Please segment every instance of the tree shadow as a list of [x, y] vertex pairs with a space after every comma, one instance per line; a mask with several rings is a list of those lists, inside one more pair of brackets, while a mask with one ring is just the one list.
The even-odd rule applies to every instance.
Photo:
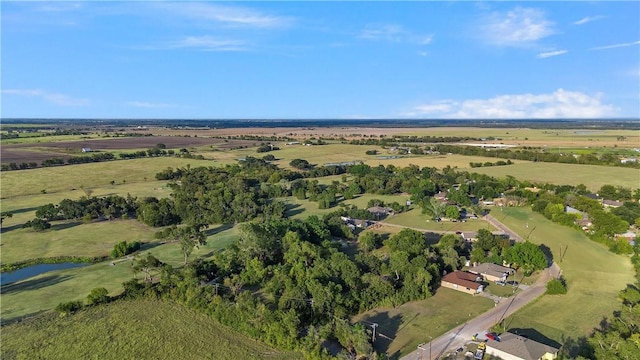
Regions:
[[425, 239], [428, 245], [431, 246], [438, 244], [438, 243], [443, 235], [444, 234], [441, 234], [433, 232], [427, 232], [424, 234], [425, 238]]
[[16, 209], [18, 210], [7, 211], [8, 213], [17, 214], [18, 214], [26, 212], [34, 211], [38, 209], [38, 207], [26, 207], [28, 208]]
[[553, 254], [550, 248], [544, 244], [540, 244], [539, 247], [545, 255], [547, 259], [548, 265], [551, 265], [553, 262], [553, 258], [554, 260]]
[[15, 230], [22, 228], [22, 226], [25, 224], [16, 224], [14, 225], [8, 226], [4, 226], [1, 228], [0, 229], [0, 233], [3, 233]]
[[58, 224], [52, 225], [50, 229], [48, 230], [55, 230], [55, 231], [67, 229], [75, 227], [83, 224], [83, 222], [77, 221], [73, 221], [71, 222], [60, 223]]
[[593, 358], [593, 350], [587, 340], [586, 336], [581, 336], [576, 339], [570, 337], [565, 339], [563, 336], [562, 340], [563, 342], [562, 353], [572, 359], [576, 358], [579, 356], [586, 358]]
[[205, 230], [204, 232], [207, 237], [210, 236], [215, 235], [222, 232], [230, 229], [233, 228], [233, 224], [223, 224], [217, 227]]
[[[379, 353], [387, 353], [390, 345], [397, 335], [400, 330], [408, 325], [414, 319], [412, 318], [403, 325], [403, 319], [400, 314], [389, 317], [388, 312], [381, 312], [365, 318], [360, 322], [368, 327], [371, 332], [375, 326], [376, 336], [373, 345], [374, 349]], [[389, 355], [389, 359], [400, 359], [400, 354], [398, 350], [394, 353]], [[416, 314], [414, 318], [418, 315]]]
[[543, 334], [532, 328], [512, 328], [507, 331], [520, 336], [522, 336], [540, 343], [557, 348], [558, 350], [563, 345], [554, 340], [547, 337]]
[[0, 293], [4, 295], [20, 291], [28, 291], [35, 290], [50, 286], [68, 280], [73, 277], [69, 275], [59, 276], [61, 275], [50, 275], [39, 278], [30, 280], [19, 281], [14, 283], [7, 284], [0, 287]]
[[285, 211], [285, 217], [290, 217], [303, 213], [306, 209], [302, 208], [300, 204], [286, 204]]

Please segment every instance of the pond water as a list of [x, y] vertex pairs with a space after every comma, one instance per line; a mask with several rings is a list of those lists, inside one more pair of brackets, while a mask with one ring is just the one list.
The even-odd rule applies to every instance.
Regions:
[[9, 272], [4, 272], [0, 273], [0, 284], [4, 285], [27, 279], [50, 271], [67, 269], [86, 266], [91, 264], [89, 263], [73, 263], [65, 262], [67, 263], [47, 264], [37, 264], [13, 271]]

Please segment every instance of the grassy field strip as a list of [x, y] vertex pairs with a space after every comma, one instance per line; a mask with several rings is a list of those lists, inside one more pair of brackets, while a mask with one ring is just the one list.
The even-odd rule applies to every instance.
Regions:
[[12, 197], [37, 194], [44, 190], [49, 193], [79, 189], [83, 186], [90, 188], [110, 185], [111, 180], [118, 184], [133, 182], [142, 182], [146, 180], [155, 180], [155, 174], [169, 167], [176, 168], [189, 165], [193, 167], [212, 165], [212, 161], [188, 159], [172, 157], [135, 159], [83, 164], [15, 171], [0, 172], [0, 180], [1, 184], [0, 195], [2, 199]]
[[156, 230], [145, 225], [136, 220], [113, 220], [111, 221], [102, 221], [84, 224], [80, 221], [74, 222], [59, 221], [53, 222], [50, 230], [39, 232], [35, 232], [31, 229], [18, 228], [3, 232], [2, 237], [2, 263], [11, 263], [34, 258], [64, 256], [86, 256], [90, 257], [108, 255], [115, 244], [121, 241], [131, 242], [136, 241], [151, 241]]
[[[502, 211], [507, 215], [502, 222], [513, 230], [519, 233], [525, 233], [527, 224], [531, 230], [535, 227], [530, 237], [531, 241], [537, 244], [544, 244], [550, 248], [554, 257], [562, 269], [562, 274], [568, 283], [568, 291], [567, 295], [545, 296], [530, 304], [518, 312], [508, 320], [510, 327], [533, 328], [561, 343], [563, 338], [570, 337], [586, 336], [597, 326], [603, 318], [611, 316], [612, 312], [618, 308], [619, 302], [617, 298], [618, 292], [634, 281], [633, 270], [628, 257], [613, 254], [604, 247], [588, 239], [579, 231], [553, 223], [527, 208], [506, 208]], [[559, 255], [561, 246], [567, 251], [561, 263]]]
[[[433, 297], [425, 300], [407, 303], [395, 308], [377, 308], [358, 315], [351, 320], [355, 322], [364, 321], [379, 323], [378, 332], [393, 339], [392, 341], [379, 336], [374, 345], [379, 352], [387, 352], [390, 356], [399, 358], [406, 355], [415, 350], [417, 345], [426, 341], [431, 337], [435, 338], [464, 322], [486, 311], [495, 305], [492, 300], [482, 297], [476, 297], [457, 291], [445, 288], [440, 288]], [[461, 304], [464, 304], [464, 310], [461, 310]]]
[[[122, 283], [130, 279], [134, 276], [130, 260], [124, 260], [111, 267], [110, 261], [84, 267], [50, 272], [8, 285], [2, 289], [0, 315], [5, 320], [24, 316], [53, 308], [61, 302], [84, 299], [91, 289], [99, 286], [107, 288], [111, 295], [118, 295], [122, 290]], [[193, 251], [189, 259], [194, 259], [198, 257], [209, 258], [221, 249], [232, 243], [238, 236], [238, 227], [212, 226], [208, 231], [207, 244]], [[150, 248], [144, 249], [136, 256], [144, 257], [147, 253], [151, 253], [162, 261], [176, 267], [183, 266], [183, 256], [178, 243], [153, 243]], [[84, 238], [72, 246], [83, 248], [92, 239]], [[108, 250], [98, 255], [106, 255], [113, 248], [106, 249], [106, 244], [103, 250]], [[63, 255], [75, 255], [70, 250]], [[3, 262], [5, 255], [3, 249]]]
[[12, 325], [2, 328], [2, 359], [53, 359], [62, 357], [72, 359], [222, 359], [234, 360], [239, 359], [300, 359], [303, 355], [292, 352], [284, 352], [276, 350], [220, 325], [206, 315], [186, 308], [177, 303], [149, 300], [135, 300], [131, 301], [120, 301], [104, 306], [90, 308], [75, 315], [61, 318], [54, 314], [43, 318]]
[[528, 180], [534, 182], [538, 182], [575, 185], [582, 184], [586, 185], [589, 190], [596, 191], [603, 185], [607, 184], [635, 189], [639, 187], [640, 183], [640, 170], [638, 169], [605, 166], [532, 162], [506, 166], [474, 168], [468, 171], [485, 174], [499, 178], [503, 178], [510, 175], [520, 180]]
[[397, 225], [405, 226], [418, 229], [427, 229], [441, 231], [476, 231], [483, 228], [492, 231], [497, 230], [487, 222], [481, 219], [473, 220], [469, 220], [465, 222], [451, 222], [447, 221], [439, 222], [432, 221], [428, 215], [422, 214], [420, 208], [416, 208], [405, 213], [397, 214], [383, 220], [384, 222]]

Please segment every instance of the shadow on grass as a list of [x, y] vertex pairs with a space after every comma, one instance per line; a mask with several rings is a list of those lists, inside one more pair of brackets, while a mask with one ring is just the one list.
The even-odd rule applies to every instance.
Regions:
[[6, 211], [10, 213], [14, 214], [19, 214], [21, 213], [34, 211], [38, 209], [37, 205], [36, 207], [32, 207], [24, 208], [10, 211]]
[[218, 227], [205, 230], [205, 234], [207, 237], [210, 236], [215, 235], [222, 232], [230, 229], [234, 227], [233, 226], [232, 224], [223, 224], [219, 226]]
[[430, 232], [426, 232], [425, 234], [425, 238], [428, 245], [431, 246], [436, 245], [440, 240], [440, 239], [443, 235], [438, 233]]
[[4, 226], [1, 228], [0, 229], [0, 233], [4, 233], [22, 228], [24, 224], [14, 224], [16, 225], [8, 226]]
[[536, 330], [531, 328], [512, 328], [507, 331], [520, 336], [522, 336], [540, 343], [554, 347], [559, 349], [561, 346], [561, 344], [552, 339], [547, 337]]
[[83, 224], [83, 222], [77, 221], [73, 221], [71, 222], [60, 223], [58, 224], [52, 225], [50, 229], [48, 230], [53, 230], [55, 231], [67, 229], [75, 227]]
[[0, 293], [4, 295], [20, 291], [28, 291], [40, 289], [46, 287], [57, 284], [72, 278], [72, 276], [66, 275], [62, 276], [58, 275], [49, 275], [41, 278], [29, 280], [3, 285], [0, 288]]
[[[370, 329], [372, 329], [375, 325], [376, 331], [376, 337], [373, 346], [376, 351], [380, 353], [387, 353], [390, 345], [397, 335], [397, 334], [401, 329], [409, 324], [413, 319], [409, 320], [403, 325], [403, 320], [401, 315], [396, 315], [392, 317], [389, 317], [387, 312], [382, 312], [366, 318], [360, 321]], [[389, 359], [400, 359], [400, 352], [396, 352], [389, 355]]]
[[548, 265], [549, 267], [553, 262], [553, 255], [551, 250], [548, 246], [544, 244], [540, 244], [539, 247], [541, 250], [545, 255], [547, 259]]
[[305, 210], [303, 207], [302, 209], [300, 204], [286, 204], [285, 215], [285, 217], [292, 217], [299, 214], [303, 213]]

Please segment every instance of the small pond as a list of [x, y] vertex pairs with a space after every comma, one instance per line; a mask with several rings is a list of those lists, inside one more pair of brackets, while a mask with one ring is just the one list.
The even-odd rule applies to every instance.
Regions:
[[9, 272], [4, 272], [0, 273], [0, 283], [4, 285], [27, 279], [50, 271], [67, 269], [86, 266], [91, 264], [89, 263], [73, 263], [65, 262], [67, 263], [45, 264], [38, 264], [29, 266], [24, 268]]

